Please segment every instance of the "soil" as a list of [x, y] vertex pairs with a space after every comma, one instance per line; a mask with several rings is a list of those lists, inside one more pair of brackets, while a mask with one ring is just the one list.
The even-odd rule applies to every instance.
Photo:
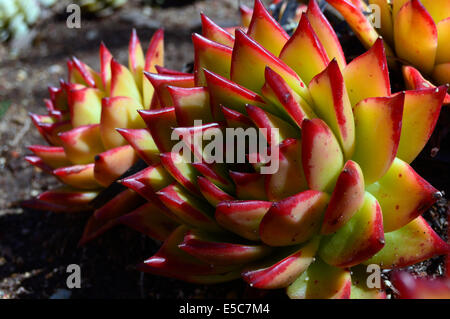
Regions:
[[[44, 107], [42, 100], [47, 97], [47, 85], [57, 84], [58, 79], [66, 76], [65, 67], [66, 59], [74, 55], [95, 68], [99, 69], [98, 50], [100, 40], [104, 42], [120, 62], [127, 64], [127, 46], [132, 27], [136, 28], [144, 47], [155, 30], [161, 26], [165, 28], [166, 67], [180, 70], [193, 59], [190, 33], [200, 30], [200, 19], [198, 13], [202, 11], [220, 24], [227, 26], [235, 25], [239, 20], [237, 0], [211, 0], [196, 2], [183, 7], [177, 7], [144, 9], [132, 0], [125, 8], [106, 18], [82, 18], [82, 29], [67, 29], [64, 15], [55, 15], [39, 25], [37, 35], [32, 44], [17, 56], [12, 56], [10, 47], [4, 44], [0, 46], [0, 147], [0, 299], [21, 298], [49, 298], [69, 293], [71, 298], [255, 298], [263, 297], [286, 298], [282, 291], [259, 291], [249, 288], [240, 280], [213, 286], [194, 285], [170, 279], [140, 273], [135, 270], [135, 265], [155, 253], [161, 244], [126, 228], [119, 226], [109, 231], [98, 239], [81, 248], [76, 248], [89, 215], [56, 214], [20, 208], [19, 203], [59, 184], [53, 178], [32, 167], [22, 159], [29, 154], [25, 146], [44, 142], [29, 120], [28, 112], [43, 113]], [[443, 200], [425, 215], [439, 233], [444, 236], [447, 201]], [[440, 188], [448, 193], [449, 182], [442, 179], [442, 170], [433, 170], [433, 161], [417, 166], [425, 179], [437, 180]], [[79, 264], [82, 271], [82, 285], [81, 289], [65, 290], [68, 264]], [[438, 275], [442, 268], [442, 258], [438, 258], [413, 268], [416, 273]], [[251, 6], [253, 0], [239, 1]]]

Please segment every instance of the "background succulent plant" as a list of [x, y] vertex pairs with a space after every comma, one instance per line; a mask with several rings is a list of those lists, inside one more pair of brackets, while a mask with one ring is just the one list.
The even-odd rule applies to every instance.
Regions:
[[[363, 13], [367, 8], [361, 0], [327, 0], [328, 3], [341, 13], [357, 36], [366, 48], [370, 48], [381, 34], [385, 42], [388, 56], [397, 57], [405, 64], [413, 66], [428, 77], [433, 78], [433, 82], [441, 85], [450, 83], [450, 0], [369, 0], [370, 4], [378, 6], [379, 10], [374, 11], [379, 15], [380, 28], [376, 29], [370, 21], [369, 15]], [[410, 73], [412, 69], [404, 71]]]
[[[258, 0], [253, 11], [242, 7], [244, 28], [223, 29], [202, 14], [202, 35], [194, 34], [192, 38], [195, 52], [194, 75], [158, 67], [143, 73], [137, 66], [135, 35], [131, 41], [130, 75], [116, 80], [113, 74], [121, 74], [127, 70], [111, 60], [111, 83], [108, 89], [109, 64], [104, 62], [99, 75], [75, 60], [69, 62], [70, 83], [53, 90], [49, 111], [62, 108], [60, 101], [68, 100], [69, 110], [76, 110], [71, 96], [80, 84], [95, 89], [98, 82], [111, 97], [124, 96], [137, 100], [140, 92], [148, 95], [141, 107], [133, 107], [129, 112], [138, 110], [146, 127], [125, 125], [117, 121], [108, 126], [108, 141], [114, 128], [122, 126], [114, 136], [124, 138], [149, 167], [119, 182], [127, 188], [91, 216], [81, 241], [85, 243], [119, 222], [164, 242], [159, 252], [140, 265], [140, 270], [197, 283], [221, 282], [241, 277], [253, 287], [264, 289], [286, 288], [290, 298], [382, 298], [386, 293], [366, 286], [364, 265], [375, 264], [388, 269], [407, 266], [449, 251], [449, 247], [432, 229], [420, 215], [440, 197], [439, 192], [417, 174], [409, 165], [426, 143], [434, 127], [446, 94], [446, 87], [392, 93], [384, 47], [380, 39], [365, 53], [348, 64], [336, 35], [314, 0], [309, 5], [292, 37], [288, 36]], [[183, 136], [232, 128], [266, 128], [267, 147], [279, 147], [279, 170], [272, 174], [261, 174], [260, 169], [269, 163], [261, 161], [242, 164], [209, 163], [203, 149], [190, 145], [199, 162], [191, 163], [176, 161], [182, 155], [174, 151], [173, 133]], [[94, 157], [99, 169], [90, 168], [88, 180], [76, 170], [64, 168], [62, 176], [75, 174], [73, 181], [93, 182], [106, 186], [119, 177], [134, 160], [118, 167], [124, 158], [113, 155], [95, 157], [105, 146], [101, 133], [80, 135], [78, 131], [91, 132], [91, 123], [58, 135], [35, 116], [34, 120], [44, 136], [55, 144], [61, 143], [57, 153], [72, 161], [82, 160], [84, 166]], [[30, 202], [34, 207], [53, 208], [61, 211], [77, 203], [80, 197], [64, 196], [57, 192]], [[45, 169], [45, 157], [53, 152], [46, 152], [29, 160]], [[87, 115], [79, 116], [71, 111], [70, 122], [88, 119]], [[103, 111], [108, 109], [103, 101], [100, 128], [104, 125]], [[248, 158], [261, 158], [259, 153], [247, 153]], [[194, 126], [194, 120], [201, 120], [204, 125]], [[88, 198], [83, 197], [83, 207], [95, 194]], [[115, 110], [126, 108], [121, 103]], [[62, 92], [70, 92], [66, 99]]]
[[42, 9], [53, 5], [57, 1], [53, 0], [0, 0], [0, 42], [12, 38], [19, 38], [25, 35], [29, 32], [29, 28], [38, 21], [42, 14]]

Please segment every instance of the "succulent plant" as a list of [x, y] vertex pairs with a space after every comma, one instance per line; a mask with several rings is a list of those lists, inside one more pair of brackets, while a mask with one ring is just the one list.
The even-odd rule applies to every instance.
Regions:
[[[153, 238], [164, 241], [159, 251], [140, 265], [139, 270], [196, 283], [218, 283], [242, 277], [250, 286], [262, 289], [286, 288], [290, 298], [384, 298], [384, 290], [366, 286], [366, 265], [375, 264], [388, 269], [404, 267], [450, 251], [449, 245], [440, 238], [420, 215], [442, 195], [408, 165], [424, 147], [434, 128], [447, 90], [446, 86], [392, 93], [383, 42], [379, 39], [366, 53], [347, 63], [336, 35], [315, 1], [311, 0], [293, 35], [289, 37], [260, 1], [256, 0], [254, 10], [241, 8], [244, 29], [237, 28], [227, 31], [202, 14], [202, 35], [194, 33], [194, 75], [154, 66], [158, 50], [147, 52], [154, 70], [145, 67], [134, 35], [131, 41], [130, 71], [115, 62], [102, 46], [102, 69], [99, 75], [76, 59], [69, 61], [69, 82], [62, 82], [60, 89], [50, 88], [51, 100], [47, 101], [49, 116], [31, 115], [39, 130], [54, 147], [33, 149], [40, 156], [27, 159], [52, 173], [77, 190], [51, 191], [32, 201], [31, 206], [63, 211], [86, 209], [99, 188], [113, 183], [136, 159], [136, 154], [149, 165], [145, 169], [118, 181], [126, 188], [91, 215], [80, 243], [86, 243], [116, 224], [124, 224]], [[273, 157], [270, 163], [263, 154], [231, 144], [232, 155], [243, 150], [247, 163], [212, 162], [204, 145], [191, 141], [196, 135], [213, 137], [229, 128], [240, 129], [257, 128], [264, 134], [263, 149]], [[177, 149], [175, 136], [181, 137], [196, 159], [192, 162], [184, 160], [186, 154]], [[275, 161], [279, 169], [269, 174], [262, 172]], [[87, 96], [93, 102], [83, 103], [77, 95]], [[137, 109], [145, 125], [133, 116]], [[102, 114], [93, 116], [93, 104]]]
[[42, 8], [49, 7], [53, 5], [56, 1], [54, 0], [0, 0], [0, 42], [8, 39], [21, 38], [29, 32], [29, 28], [38, 21], [42, 13]]
[[397, 291], [400, 298], [405, 299], [450, 299], [450, 279], [446, 278], [433, 279], [427, 278], [416, 278], [412, 275], [404, 271], [400, 272], [394, 272], [391, 276], [392, 281]]
[[75, 57], [68, 61], [68, 81], [60, 80], [60, 87], [49, 87], [50, 98], [45, 100], [47, 111], [46, 115], [30, 114], [33, 123], [50, 146], [40, 145], [33, 145], [29, 147], [35, 156], [26, 156], [27, 161], [53, 175], [67, 186], [44, 192], [35, 199], [24, 202], [23, 205], [37, 209], [43, 209], [58, 212], [76, 212], [90, 210], [89, 202], [96, 197], [100, 190], [109, 185], [137, 161], [138, 157], [134, 150], [115, 129], [116, 127], [131, 128], [140, 128], [146, 126], [136, 110], [149, 108], [153, 97], [153, 87], [142, 74], [143, 70], [155, 72], [155, 65], [163, 65], [163, 30], [158, 30], [151, 40], [145, 57], [139, 40], [134, 30], [129, 45], [129, 69], [116, 61], [103, 43], [100, 47], [100, 57], [101, 73], [97, 72]]
[[[125, 129], [119, 130], [150, 166], [120, 182], [149, 201], [139, 209], [118, 217], [103, 210], [105, 217], [93, 216], [90, 223], [95, 226], [103, 222], [122, 222], [155, 238], [165, 240], [160, 250], [139, 267], [143, 271], [197, 283], [217, 283], [241, 277], [253, 287], [264, 289], [286, 288], [290, 298], [381, 298], [386, 296], [382, 290], [367, 288], [364, 265], [372, 264], [389, 269], [407, 266], [449, 251], [449, 246], [434, 231], [420, 215], [440, 197], [440, 193], [416, 173], [409, 164], [420, 152], [433, 130], [446, 93], [446, 87], [392, 93], [384, 47], [378, 39], [369, 51], [347, 64], [336, 35], [314, 0], [310, 2], [293, 36], [289, 37], [258, 0], [246, 32], [236, 28], [234, 36], [202, 15], [203, 33], [192, 36], [195, 51], [194, 84], [190, 87], [176, 87], [187, 75], [174, 73], [169, 76], [145, 73], [153, 82], [158, 102], [148, 110], [139, 110], [147, 129]], [[269, 163], [259, 160], [261, 153], [248, 153], [249, 164], [211, 163], [203, 147], [186, 141], [198, 161], [191, 163], [179, 159], [183, 156], [173, 149], [172, 135], [189, 137], [197, 133], [210, 134], [228, 128], [266, 128], [267, 148], [279, 147], [278, 170], [270, 175], [260, 173]], [[98, 229], [94, 226], [85, 232], [87, 238]]]
[[415, 73], [420, 71], [428, 77], [432, 78], [435, 83], [443, 85], [450, 83], [450, 0], [369, 0], [370, 5], [377, 5], [378, 9], [370, 13], [379, 14], [380, 29], [376, 29], [370, 21], [370, 15], [363, 12], [367, 7], [362, 0], [325, 0], [340, 12], [365, 47], [370, 48], [382, 34], [388, 56], [396, 57], [405, 64], [413, 66], [416, 70], [410, 68], [405, 71], [408, 75], [413, 71]]

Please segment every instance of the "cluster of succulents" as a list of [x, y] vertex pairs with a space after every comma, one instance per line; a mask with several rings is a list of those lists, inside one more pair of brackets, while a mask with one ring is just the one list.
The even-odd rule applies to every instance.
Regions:
[[[385, 298], [385, 290], [366, 286], [366, 265], [375, 264], [384, 269], [402, 268], [436, 256], [450, 253], [450, 246], [442, 240], [421, 215], [442, 195], [409, 166], [424, 147], [433, 131], [446, 95], [447, 86], [423, 88], [395, 93], [391, 91], [387, 59], [382, 40], [376, 40], [367, 52], [347, 63], [337, 36], [315, 1], [311, 0], [293, 35], [289, 36], [260, 2], [256, 0], [253, 10], [241, 7], [242, 27], [224, 29], [202, 14], [202, 34], [193, 34], [194, 72], [190, 74], [163, 68], [162, 30], [155, 33], [145, 59], [135, 32], [130, 42], [129, 69], [117, 63], [103, 45], [100, 50], [101, 68], [99, 74], [75, 58], [69, 61], [69, 79], [58, 88], [50, 88], [51, 99], [46, 100], [48, 115], [32, 115], [33, 122], [51, 146], [31, 146], [35, 155], [27, 158], [29, 162], [51, 173], [69, 186], [45, 192], [24, 205], [59, 212], [89, 210], [91, 200], [105, 187], [118, 181], [125, 188], [90, 216], [80, 243], [86, 243], [116, 224], [124, 224], [155, 239], [164, 241], [159, 251], [138, 267], [142, 271], [196, 283], [217, 283], [241, 278], [256, 289], [286, 289], [289, 298]], [[212, 163], [204, 146], [190, 140], [196, 134], [214, 136], [228, 128], [241, 129], [256, 128], [265, 133], [265, 150], [279, 149], [277, 171], [266, 175], [262, 170], [271, 164], [261, 153], [246, 151], [247, 163]], [[181, 136], [196, 160], [192, 162], [183, 161], [183, 154], [175, 148], [174, 136]], [[147, 165], [143, 170], [128, 176], [122, 176], [140, 157]]]
[[127, 3], [127, 0], [76, 0], [76, 3], [80, 5], [81, 9], [87, 12], [101, 16], [105, 16], [109, 15], [122, 6]]
[[28, 33], [30, 27], [38, 21], [42, 13], [42, 9], [52, 6], [57, 0], [0, 0], [0, 42], [13, 38], [18, 38], [22, 37]]
[[380, 35], [383, 36], [384, 42], [388, 57], [396, 57], [398, 61], [407, 66], [404, 70], [405, 78], [410, 86], [417, 88], [428, 87], [429, 83], [424, 80], [415, 81], [411, 78], [421, 77], [419, 71], [439, 85], [450, 84], [450, 0], [369, 0], [369, 4], [378, 6], [371, 14], [379, 14], [376, 18], [380, 24], [379, 28], [373, 27], [370, 14], [364, 14], [369, 10], [362, 0], [325, 0], [340, 12], [362, 43], [369, 49], [376, 42]]

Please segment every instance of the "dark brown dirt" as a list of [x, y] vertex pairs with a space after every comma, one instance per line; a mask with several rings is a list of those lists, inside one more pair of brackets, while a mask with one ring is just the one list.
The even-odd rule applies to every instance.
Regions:
[[[191, 32], [199, 30], [200, 22], [198, 12], [202, 11], [215, 20], [231, 26], [238, 21], [237, 0], [210, 0], [197, 2], [187, 7], [144, 10], [132, 3], [112, 16], [104, 19], [82, 19], [82, 30], [65, 28], [65, 16], [55, 16], [39, 26], [39, 32], [32, 46], [18, 57], [11, 57], [7, 46], [0, 46], [0, 144], [0, 299], [19, 298], [48, 298], [66, 286], [66, 266], [73, 263], [80, 264], [82, 271], [82, 289], [72, 289], [72, 298], [240, 298], [269, 296], [273, 298], [285, 298], [283, 292], [260, 292], [249, 288], [240, 280], [229, 283], [211, 286], [192, 285], [175, 280], [153, 276], [135, 271], [135, 265], [153, 254], [160, 244], [124, 227], [118, 227], [109, 231], [99, 239], [82, 248], [77, 248], [77, 244], [88, 216], [56, 214], [22, 209], [18, 203], [58, 184], [54, 179], [28, 165], [22, 158], [28, 154], [25, 146], [44, 142], [28, 119], [27, 112], [43, 113], [44, 107], [42, 99], [47, 97], [47, 85], [56, 83], [60, 77], [65, 77], [65, 62], [68, 57], [75, 55], [98, 70], [98, 48], [100, 41], [104, 41], [119, 61], [126, 64], [128, 40], [132, 27], [136, 27], [145, 47], [154, 30], [162, 26], [166, 28], [166, 65], [171, 68], [179, 69], [192, 60]], [[433, 169], [433, 161], [417, 166], [426, 179], [436, 180], [440, 188], [448, 192], [449, 180], [444, 180], [440, 170]], [[445, 232], [445, 203], [431, 212], [426, 217], [441, 234]], [[438, 274], [443, 258], [418, 266], [417, 271]], [[250, 5], [252, 0], [240, 1]]]

